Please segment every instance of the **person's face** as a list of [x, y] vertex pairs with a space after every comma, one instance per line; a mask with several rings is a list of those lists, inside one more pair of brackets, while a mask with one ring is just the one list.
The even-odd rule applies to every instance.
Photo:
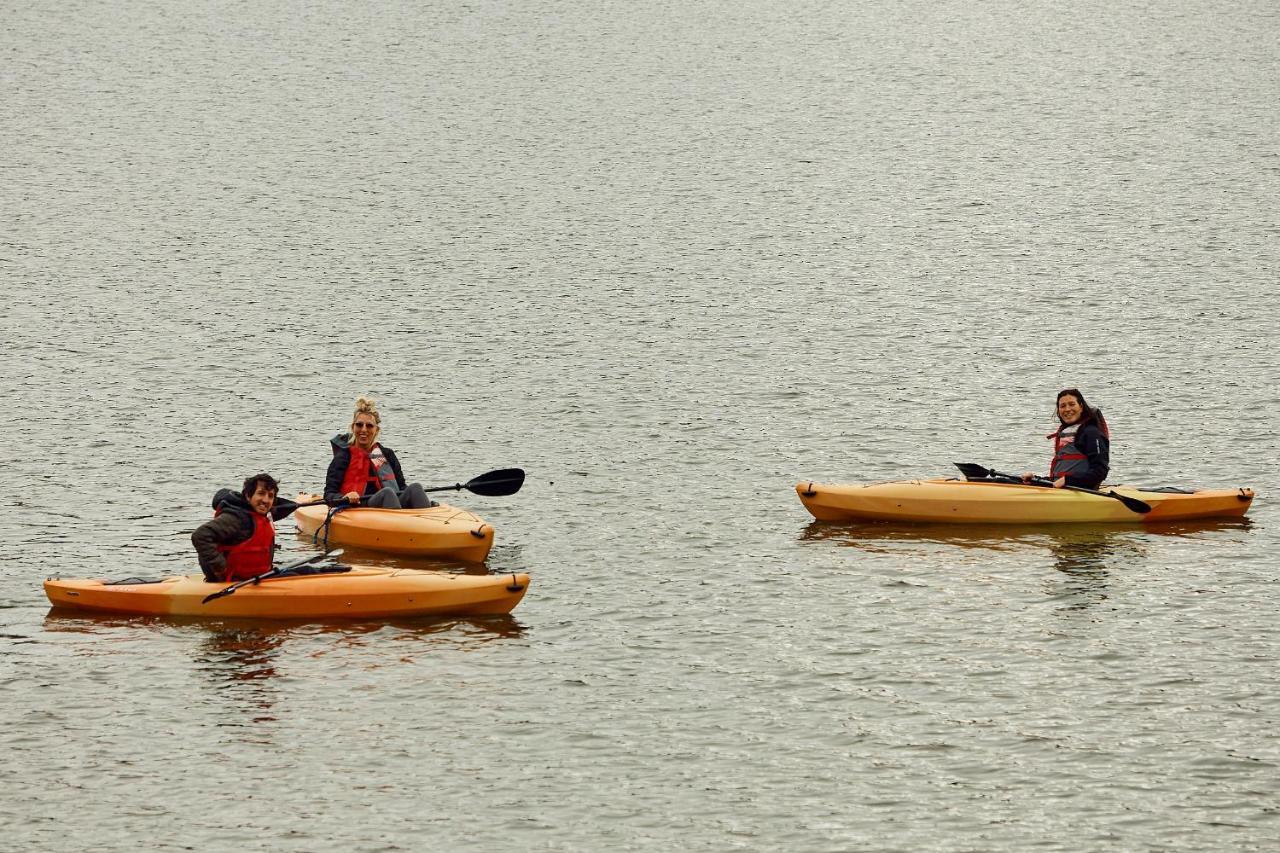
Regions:
[[1070, 394], [1066, 394], [1058, 400], [1057, 407], [1058, 414], [1063, 423], [1069, 424], [1073, 424], [1077, 422], [1082, 415], [1082, 407], [1078, 398]]
[[379, 430], [378, 426], [371, 415], [361, 414], [355, 417], [352, 425], [356, 444], [363, 449], [371, 448]]
[[249, 499], [250, 506], [257, 512], [265, 515], [271, 510], [274, 504], [276, 496], [276, 492], [268, 487], [264, 484], [260, 482], [256, 484], [255, 492]]

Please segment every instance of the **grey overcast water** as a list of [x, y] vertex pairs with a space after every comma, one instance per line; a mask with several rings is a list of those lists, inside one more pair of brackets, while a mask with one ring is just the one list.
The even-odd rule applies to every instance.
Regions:
[[[1280, 291], [1280, 8], [1268, 0], [641, 2], [31, 2], [0, 5], [0, 279], [4, 288], [0, 376], [11, 441], [0, 483], [0, 850], [795, 850], [1270, 850], [1280, 846], [1280, 515]], [[512, 464], [530, 473], [513, 498], [457, 497], [498, 529], [490, 571], [529, 570], [531, 591], [509, 619], [379, 624], [251, 624], [76, 616], [48, 608], [43, 578], [195, 572], [189, 537], [216, 490], [265, 468], [291, 492], [321, 484], [333, 435], [363, 392], [382, 402], [385, 440], [415, 480], [439, 486]], [[813, 524], [792, 490], [798, 480], [864, 481], [954, 475], [953, 460], [1016, 470], [1045, 468], [1054, 393], [1076, 384], [1113, 427], [1112, 483], [1257, 489], [1250, 522], [1162, 528], [927, 528]], [[289, 553], [313, 549], [288, 528]]]

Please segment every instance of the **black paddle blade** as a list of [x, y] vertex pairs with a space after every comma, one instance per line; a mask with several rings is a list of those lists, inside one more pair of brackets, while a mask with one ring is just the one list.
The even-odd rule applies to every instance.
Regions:
[[1136, 513], [1145, 514], [1152, 511], [1152, 507], [1145, 502], [1140, 500], [1119, 494], [1113, 491], [1109, 491], [1101, 494], [1114, 498], [1120, 501], [1130, 510]]
[[987, 479], [995, 476], [995, 472], [982, 466], [971, 463], [953, 463], [961, 472], [964, 477], [969, 480], [978, 479]]
[[212, 601], [233, 593], [234, 591], [234, 587], [228, 587], [202, 598], [202, 604], [206, 604]]
[[472, 479], [462, 487], [476, 494], [486, 496], [505, 496], [514, 494], [519, 491], [523, 484], [525, 477], [525, 472], [519, 468], [511, 468], [492, 471]]

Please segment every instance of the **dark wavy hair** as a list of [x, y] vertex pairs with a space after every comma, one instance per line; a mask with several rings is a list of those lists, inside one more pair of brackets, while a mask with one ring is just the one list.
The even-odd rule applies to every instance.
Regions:
[[1062, 426], [1066, 425], [1058, 414], [1057, 409], [1057, 403], [1065, 396], [1070, 395], [1075, 397], [1078, 401], [1082, 410], [1081, 418], [1077, 423], [1078, 428], [1082, 428], [1091, 423], [1095, 424], [1101, 431], [1105, 437], [1110, 438], [1109, 429], [1100, 409], [1093, 408], [1088, 404], [1083, 395], [1077, 388], [1068, 388], [1058, 392], [1055, 402], [1054, 415]]
[[247, 499], [251, 498], [260, 483], [265, 486], [274, 493], [279, 494], [279, 484], [271, 475], [264, 473], [260, 473], [246, 479], [243, 484], [242, 495]]

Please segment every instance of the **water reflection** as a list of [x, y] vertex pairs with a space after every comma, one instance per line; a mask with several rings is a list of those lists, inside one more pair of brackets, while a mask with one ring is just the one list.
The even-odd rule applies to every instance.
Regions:
[[1045, 543], [1053, 558], [1053, 567], [1059, 574], [1045, 579], [1045, 590], [1048, 597], [1063, 600], [1063, 610], [1083, 610], [1106, 601], [1110, 569], [1139, 562], [1146, 559], [1146, 550], [1141, 540], [1132, 538], [1124, 531], [1085, 528], [1060, 531], [1046, 537]]
[[872, 553], [901, 553], [903, 546], [921, 545], [986, 550], [1011, 554], [1048, 555], [1056, 573], [1045, 578], [1045, 592], [1050, 598], [1063, 600], [1065, 610], [1082, 610], [1106, 601], [1111, 573], [1144, 563], [1154, 537], [1214, 538], [1232, 532], [1247, 531], [1252, 523], [1247, 518], [1177, 522], [1159, 525], [977, 525], [884, 523], [876, 522], [841, 524], [815, 521], [806, 526], [799, 537], [801, 541], [827, 541]]
[[1016, 542], [1023, 529], [997, 525], [911, 524], [889, 522], [842, 523], [813, 521], [803, 529], [799, 538], [803, 541], [827, 541], [868, 551], [882, 552], [892, 545], [921, 543], [990, 548], [997, 550], [1008, 550], [1011, 543]]
[[923, 543], [1014, 552], [1029, 544], [1059, 544], [1066, 564], [1080, 559], [1090, 563], [1096, 562], [1106, 543], [1143, 540], [1148, 536], [1203, 538], [1222, 532], [1247, 530], [1252, 523], [1248, 518], [1175, 522], [1157, 525], [1047, 524], [1043, 525], [955, 524], [913, 524], [890, 522], [841, 523], [813, 521], [800, 532], [799, 541], [828, 541], [869, 551], [884, 551], [887, 545]]
[[270, 681], [277, 676], [277, 659], [286, 635], [254, 628], [234, 629], [215, 629], [199, 645], [195, 658], [201, 672], [207, 676], [215, 690], [225, 691], [231, 707], [223, 725], [234, 725], [246, 715], [248, 725], [259, 725], [276, 721], [273, 712], [277, 693]]
[[208, 632], [212, 635], [257, 634], [276, 646], [293, 636], [328, 636], [355, 640], [379, 633], [392, 633], [401, 638], [432, 638], [453, 633], [481, 642], [521, 637], [529, 629], [510, 614], [479, 617], [425, 617], [356, 621], [348, 620], [298, 620], [208, 619], [172, 616], [123, 616], [51, 608], [45, 617], [44, 626], [46, 631], [97, 634], [119, 629], [152, 629], [162, 633], [178, 629]]
[[[296, 623], [228, 622], [198, 624], [196, 629], [209, 632], [200, 643], [196, 658], [200, 668], [223, 698], [229, 700], [227, 712], [228, 725], [258, 726], [276, 721], [273, 711], [280, 686], [274, 683], [283, 669], [295, 678], [309, 667], [296, 656], [301, 654], [308, 661], [334, 657], [337, 666], [376, 669], [414, 663], [414, 653], [428, 654], [443, 649], [473, 649], [490, 641], [520, 637], [527, 629], [512, 616], [505, 615], [490, 617], [333, 623]], [[294, 666], [281, 666], [282, 655], [295, 648]], [[266, 737], [260, 729], [255, 728], [255, 737]]]
[[[418, 659], [445, 652], [473, 652], [490, 644], [521, 638], [529, 629], [513, 616], [402, 619], [359, 622], [303, 622], [243, 620], [209, 620], [186, 617], [131, 617], [51, 609], [43, 620], [46, 632], [84, 635], [93, 653], [120, 650], [116, 640], [125, 639], [149, 664], [156, 661], [190, 670], [204, 686], [191, 701], [211, 706], [216, 725], [241, 732], [235, 736], [266, 743], [271, 739], [281, 697], [297, 690], [286, 685], [287, 679], [330, 678], [336, 667], [374, 670], [411, 665]], [[330, 660], [317, 671], [313, 662], [326, 658]]]

